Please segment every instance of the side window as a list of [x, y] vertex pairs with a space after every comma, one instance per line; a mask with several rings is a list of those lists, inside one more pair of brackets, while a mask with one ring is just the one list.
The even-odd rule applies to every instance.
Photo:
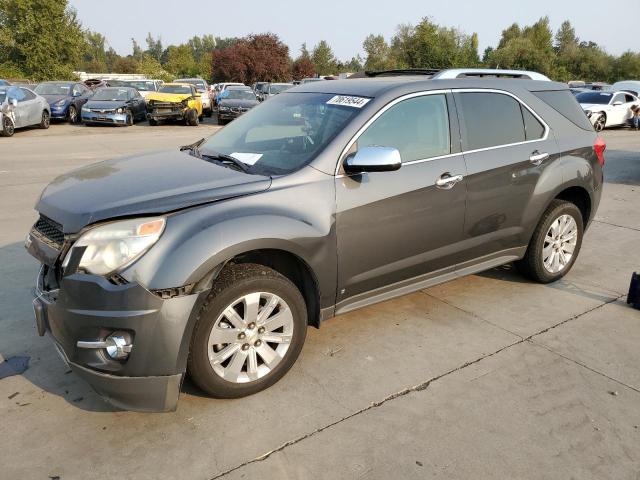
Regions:
[[631, 95], [629, 94], [625, 94], [625, 103], [635, 102], [635, 98]]
[[613, 106], [616, 102], [625, 103], [625, 101], [624, 94], [616, 94], [612, 100], [611, 103]]
[[525, 107], [521, 105], [521, 109], [523, 117], [525, 129], [525, 136], [526, 140], [534, 140], [542, 138], [544, 134], [545, 128], [535, 116]]
[[7, 95], [9, 99], [15, 99], [19, 102], [24, 101], [26, 97], [25, 93], [24, 92], [21, 88], [13, 87], [8, 90]]
[[435, 94], [411, 98], [400, 102], [387, 110], [369, 126], [357, 140], [357, 148], [362, 148], [368, 146], [381, 146], [394, 147], [398, 149], [403, 163], [449, 154], [450, 150], [450, 137], [447, 105], [445, 95]]
[[32, 100], [36, 98], [35, 94], [29, 90], [28, 89], [20, 88], [20, 89], [23, 93], [25, 97], [24, 100]]
[[75, 96], [81, 94], [82, 94], [82, 90], [80, 86], [81, 85], [76, 84], [73, 86], [72, 93]]
[[517, 100], [505, 94], [477, 92], [459, 93], [455, 101], [460, 103], [462, 126], [466, 132], [465, 150], [473, 150], [511, 144], [525, 141], [525, 132], [520, 104]]

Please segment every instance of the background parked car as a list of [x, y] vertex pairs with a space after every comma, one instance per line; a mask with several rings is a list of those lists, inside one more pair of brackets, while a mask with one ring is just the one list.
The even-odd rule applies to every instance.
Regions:
[[305, 78], [300, 81], [300, 84], [312, 83], [313, 82], [323, 81], [326, 79], [322, 78], [310, 77], [309, 78]]
[[596, 131], [600, 131], [606, 128], [614, 126], [626, 125], [632, 117], [631, 107], [640, 105], [640, 101], [638, 97], [628, 92], [620, 91], [615, 92], [597, 91], [587, 91], [576, 94], [576, 98], [594, 126]]
[[611, 87], [612, 90], [617, 91], [626, 91], [631, 93], [637, 96], [640, 94], [640, 81], [628, 80], [624, 80], [626, 81], [621, 81], [614, 83]]
[[255, 106], [259, 103], [255, 94], [251, 88], [246, 86], [230, 86], [221, 92], [218, 107], [218, 124], [223, 125], [245, 113]]
[[261, 96], [259, 96], [259, 100], [263, 101], [267, 99], [272, 96], [276, 95], [294, 86], [292, 83], [268, 83], [264, 88], [262, 92]]
[[159, 121], [170, 120], [182, 120], [186, 125], [197, 126], [203, 114], [201, 96], [197, 91], [194, 85], [183, 83], [167, 83], [162, 86], [158, 92], [152, 93], [147, 97], [148, 107], [148, 114], [149, 124], [153, 126], [158, 124]]
[[82, 108], [81, 114], [82, 120], [86, 125], [97, 124], [105, 124], [127, 126], [133, 125], [137, 121], [146, 119], [146, 104], [144, 99], [137, 89], [130, 87], [106, 87], [98, 90], [93, 96]]
[[186, 78], [182, 79], [177, 79], [173, 81], [176, 83], [188, 83], [194, 85], [196, 89], [200, 94], [204, 113], [207, 117], [211, 117], [213, 112], [213, 104], [208, 83], [204, 79], [200, 78]]
[[220, 83], [218, 84], [218, 88], [216, 94], [214, 98], [214, 105], [217, 106], [220, 99], [220, 96], [225, 89], [231, 86], [245, 87], [247, 86], [242, 83], [234, 82], [228, 82], [224, 83]]
[[0, 86], [8, 86], [12, 84], [6, 80], [0, 79]]
[[53, 119], [67, 120], [71, 123], [79, 123], [81, 108], [93, 94], [91, 90], [83, 84], [79, 82], [68, 82], [70, 81], [58, 82], [43, 82], [35, 87], [34, 91], [46, 99], [50, 105], [51, 117]]
[[94, 91], [100, 88], [102, 88], [108, 86], [107, 82], [105, 80], [99, 79], [88, 79], [83, 82], [85, 86]]
[[149, 94], [156, 92], [159, 90], [163, 83], [161, 80], [131, 80], [127, 81], [123, 81], [123, 86], [125, 85], [137, 89], [141, 96], [146, 99]]
[[256, 82], [253, 86], [253, 90], [257, 97], [259, 101], [263, 100], [262, 94], [269, 84], [269, 82]]
[[50, 108], [47, 100], [25, 87], [9, 86], [0, 86], [0, 136], [12, 136], [16, 128], [21, 128], [34, 125], [38, 125], [45, 129], [49, 128], [50, 122]]

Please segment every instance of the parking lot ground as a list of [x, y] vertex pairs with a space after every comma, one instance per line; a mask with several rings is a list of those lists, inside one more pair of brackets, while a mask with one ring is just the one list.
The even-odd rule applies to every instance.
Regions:
[[639, 479], [640, 463], [640, 313], [624, 303], [631, 272], [640, 269], [640, 135], [627, 129], [605, 132], [608, 145], [605, 189], [597, 217], [585, 236], [582, 251], [571, 273], [561, 281], [547, 286], [529, 283], [508, 266], [457, 280], [328, 320], [320, 330], [310, 329], [300, 360], [282, 381], [262, 393], [240, 400], [212, 400], [187, 383], [175, 413], [145, 414], [114, 410], [67, 370], [48, 339], [36, 336], [30, 300], [38, 264], [23, 251], [22, 240], [36, 217], [33, 206], [42, 187], [60, 173], [101, 159], [190, 143], [215, 131], [208, 121], [198, 128], [177, 126], [107, 129], [55, 124], [49, 131], [30, 130], [0, 142], [0, 359], [18, 355], [30, 356], [30, 367], [21, 375], [0, 380], [0, 478], [45, 479], [58, 476], [61, 480], [92, 478], [287, 479], [398, 478]]

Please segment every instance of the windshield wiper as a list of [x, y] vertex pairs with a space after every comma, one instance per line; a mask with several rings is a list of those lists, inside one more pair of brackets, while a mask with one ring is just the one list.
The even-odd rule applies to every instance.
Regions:
[[198, 150], [201, 158], [209, 159], [217, 161], [221, 163], [228, 163], [232, 164], [240, 169], [243, 173], [248, 173], [250, 169], [249, 165], [248, 165], [232, 156], [216, 152], [202, 153]]
[[193, 156], [202, 159], [207, 159], [216, 161], [222, 164], [232, 164], [244, 173], [248, 173], [250, 169], [250, 166], [232, 156], [213, 151], [206, 153], [202, 153], [198, 147], [206, 140], [203, 138], [194, 143], [180, 147], [180, 151], [184, 151], [189, 150]]

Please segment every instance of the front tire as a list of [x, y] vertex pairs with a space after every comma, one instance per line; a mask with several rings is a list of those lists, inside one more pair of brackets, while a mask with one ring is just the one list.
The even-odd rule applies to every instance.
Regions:
[[12, 137], [15, 131], [15, 127], [13, 122], [7, 115], [3, 115], [3, 128], [1, 132], [0, 133], [1, 136], [6, 137]]
[[134, 124], [134, 118], [132, 112], [129, 110], [126, 111], [125, 124], [127, 126], [133, 126]]
[[291, 281], [270, 268], [255, 264], [238, 264], [225, 267], [216, 281], [198, 316], [191, 341], [187, 372], [199, 387], [214, 398], [238, 398], [256, 393], [269, 387], [282, 378], [295, 362], [302, 348], [306, 336], [307, 322], [306, 305], [300, 292]]
[[50, 115], [48, 111], [47, 110], [43, 110], [40, 125], [39, 123], [39, 128], [44, 129], [48, 129], [50, 125]]
[[150, 119], [148, 121], [150, 126], [156, 126], [158, 125], [158, 121], [152, 118], [148, 118]]
[[68, 120], [70, 124], [77, 124], [79, 120], [77, 110], [75, 106], [71, 105], [69, 108], [68, 115]]
[[594, 123], [594, 128], [597, 132], [601, 132], [606, 126], [606, 118], [605, 114], [601, 113], [598, 117]]
[[192, 109], [187, 112], [185, 121], [186, 125], [193, 126], [197, 126], [199, 123], [198, 112], [194, 109]]
[[516, 263], [517, 268], [528, 278], [541, 283], [551, 283], [561, 278], [570, 271], [580, 251], [584, 228], [582, 214], [576, 205], [570, 202], [562, 200], [554, 200], [543, 215], [533, 234], [524, 258]]

